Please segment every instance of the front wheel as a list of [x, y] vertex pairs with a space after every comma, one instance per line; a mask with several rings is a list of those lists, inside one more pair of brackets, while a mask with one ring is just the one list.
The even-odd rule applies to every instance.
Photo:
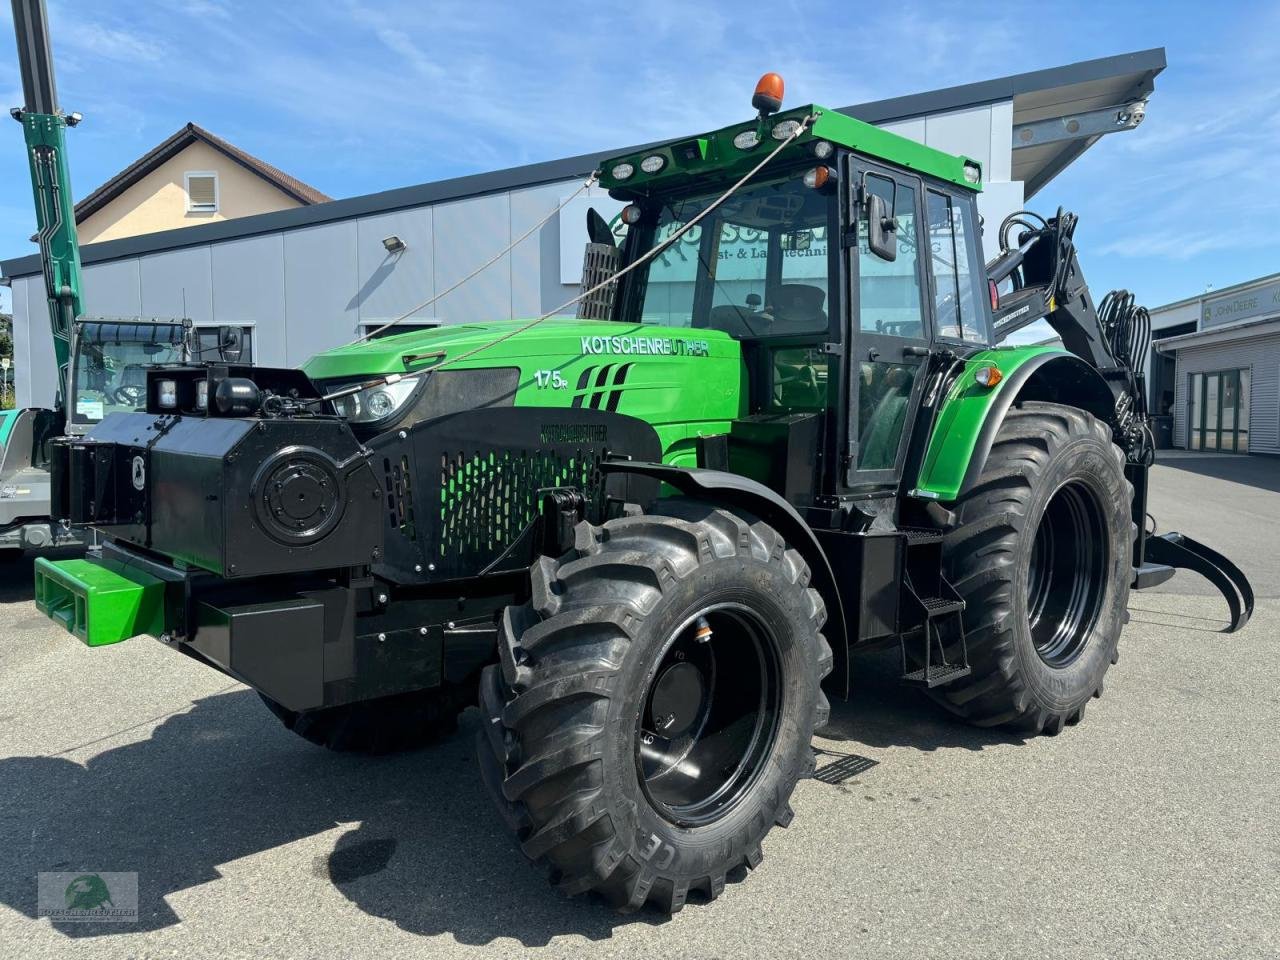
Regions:
[[532, 570], [532, 601], [506, 611], [499, 640], [500, 664], [486, 668], [480, 683], [484, 732], [477, 742], [485, 781], [528, 858], [550, 866], [553, 882], [569, 895], [595, 890], [620, 909], [637, 909], [649, 901], [669, 913], [681, 909], [692, 889], [710, 900], [735, 876], [761, 863], [761, 841], [774, 825], [790, 823], [789, 799], [797, 781], [813, 770], [812, 731], [829, 713], [818, 683], [831, 667], [831, 653], [819, 630], [826, 614], [803, 559], [763, 522], [693, 501], [665, 500], [650, 514], [578, 526], [575, 548], [559, 560], [541, 560]]
[[972, 673], [964, 679], [929, 692], [939, 703], [977, 725], [1008, 725], [1027, 733], [1058, 733], [1064, 725], [1078, 723], [1090, 698], [1101, 695], [1104, 675], [1115, 659], [1130, 586], [1134, 526], [1131, 519], [1132, 490], [1124, 475], [1123, 456], [1105, 425], [1077, 407], [1027, 401], [1008, 411], [977, 484], [956, 505], [959, 526], [945, 537], [944, 560], [947, 575], [966, 602], [964, 622]]

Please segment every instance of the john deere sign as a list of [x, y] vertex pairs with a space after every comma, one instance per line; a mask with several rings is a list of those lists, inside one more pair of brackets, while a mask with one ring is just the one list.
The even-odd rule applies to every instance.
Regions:
[[1201, 321], [1202, 329], [1255, 318], [1276, 315], [1280, 315], [1280, 280], [1248, 291], [1204, 300], [1202, 306]]

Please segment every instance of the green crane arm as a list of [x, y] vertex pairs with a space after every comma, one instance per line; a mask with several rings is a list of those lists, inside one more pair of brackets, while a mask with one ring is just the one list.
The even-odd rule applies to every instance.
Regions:
[[79, 120], [78, 115], [65, 116], [58, 107], [44, 0], [11, 0], [25, 106], [10, 112], [23, 126], [35, 204], [38, 230], [37, 235], [46, 287], [56, 362], [59, 372], [61, 402], [66, 402], [72, 322], [82, 313], [80, 257], [66, 151], [66, 128]]

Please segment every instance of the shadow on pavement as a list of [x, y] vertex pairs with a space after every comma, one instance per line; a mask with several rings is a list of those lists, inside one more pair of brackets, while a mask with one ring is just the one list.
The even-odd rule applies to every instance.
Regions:
[[[59, 870], [138, 871], [140, 922], [58, 925], [69, 938], [106, 936], [167, 927], [181, 921], [164, 898], [220, 877], [218, 866], [350, 823], [360, 822], [339, 838], [333, 851], [309, 865], [309, 875], [288, 881], [304, 897], [307, 882], [332, 883], [360, 908], [417, 934], [450, 934], [463, 944], [481, 945], [509, 936], [528, 946], [545, 944], [556, 935], [572, 933], [605, 940], [622, 924], [661, 922], [656, 915], [621, 916], [592, 900], [569, 901], [554, 893], [511, 842], [484, 792], [472, 758], [472, 736], [478, 719], [473, 710], [464, 716], [462, 732], [435, 747], [386, 759], [334, 754], [298, 740], [278, 726], [251, 691], [240, 691], [203, 698], [191, 710], [167, 718], [148, 739], [104, 751], [83, 764], [62, 756], [0, 759], [0, 901], [32, 918], [36, 917], [36, 872]], [[86, 740], [110, 732], [85, 729]]]
[[[473, 762], [472, 742], [479, 715], [468, 710], [458, 734], [432, 748], [384, 759], [332, 753], [303, 742], [278, 726], [251, 691], [241, 690], [201, 698], [190, 710], [167, 717], [147, 739], [106, 750], [81, 763], [65, 755], [83, 756], [87, 748], [77, 746], [59, 755], [0, 759], [0, 902], [32, 918], [37, 914], [35, 875], [42, 870], [138, 871], [141, 915], [138, 924], [62, 924], [57, 928], [70, 938], [88, 938], [163, 928], [180, 922], [167, 896], [221, 878], [218, 866], [353, 823], [332, 848], [288, 882], [304, 897], [307, 883], [333, 884], [360, 909], [418, 935], [449, 934], [462, 944], [485, 945], [505, 936], [534, 947], [566, 933], [603, 941], [622, 924], [661, 924], [666, 918], [649, 912], [624, 917], [591, 899], [566, 900], [549, 889], [544, 876], [524, 860], [492, 809]], [[1019, 742], [1005, 734], [964, 727], [898, 684], [887, 658], [861, 658], [855, 701], [835, 705], [830, 734], [855, 745], [979, 749], [994, 743]], [[82, 744], [118, 733], [85, 725]]]
[[[15, 558], [0, 559], [0, 603], [14, 603], [30, 601], [34, 598], [34, 572], [35, 554], [25, 553]], [[53, 560], [68, 559], [84, 555], [84, 547], [68, 547], [42, 554]]]
[[1163, 458], [1157, 455], [1156, 466], [1197, 474], [1201, 476], [1252, 486], [1273, 492], [1280, 492], [1280, 458], [1265, 455], [1209, 456], [1200, 457], [1186, 456]]
[[853, 683], [850, 701], [832, 700], [831, 720], [821, 733], [823, 737], [874, 747], [904, 746], [924, 751], [957, 748], [977, 751], [991, 745], [1024, 743], [1026, 739], [1008, 731], [968, 726], [933, 703], [921, 691], [900, 683], [901, 661], [896, 649], [856, 655], [852, 660]]

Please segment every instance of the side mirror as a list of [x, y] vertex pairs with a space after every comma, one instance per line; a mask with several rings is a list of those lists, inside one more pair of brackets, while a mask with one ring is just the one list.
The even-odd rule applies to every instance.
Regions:
[[868, 191], [866, 203], [867, 238], [869, 251], [882, 260], [891, 262], [897, 259], [896, 222], [888, 215], [885, 203], [882, 197]]
[[241, 329], [235, 326], [225, 325], [219, 327], [217, 331], [219, 358], [224, 362], [234, 364], [240, 361], [243, 351], [243, 339]]

